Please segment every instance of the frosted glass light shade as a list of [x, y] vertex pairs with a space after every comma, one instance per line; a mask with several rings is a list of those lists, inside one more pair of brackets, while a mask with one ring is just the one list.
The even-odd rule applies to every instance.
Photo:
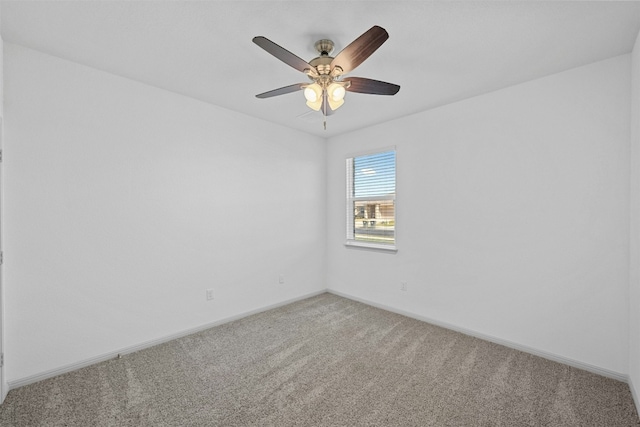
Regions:
[[342, 84], [334, 82], [329, 85], [327, 89], [327, 95], [329, 105], [332, 110], [335, 110], [344, 104], [344, 97], [346, 93], [344, 86]]
[[319, 111], [322, 105], [322, 100], [320, 99], [314, 102], [308, 101], [306, 103], [307, 106], [316, 111]]
[[315, 102], [321, 99], [322, 94], [322, 90], [321, 86], [316, 83], [307, 86], [304, 91], [304, 95], [307, 101], [314, 103]]
[[346, 91], [343, 85], [339, 83], [334, 82], [329, 85], [327, 89], [327, 98], [329, 105], [332, 110], [335, 110], [344, 104], [344, 98]]
[[306, 104], [315, 111], [319, 111], [322, 105], [322, 99], [323, 89], [318, 83], [314, 83], [307, 86], [304, 90], [304, 95], [307, 101]]
[[327, 89], [329, 99], [338, 102], [343, 100], [346, 93], [346, 91], [343, 85], [333, 82], [335, 83], [331, 83]]
[[331, 98], [333, 97], [328, 97], [328, 102], [331, 109], [335, 111], [337, 109], [344, 104], [344, 99], [341, 99], [337, 101], [333, 99]]

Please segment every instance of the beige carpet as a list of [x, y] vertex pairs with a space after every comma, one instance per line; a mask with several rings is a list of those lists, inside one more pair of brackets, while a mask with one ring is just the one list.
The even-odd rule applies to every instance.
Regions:
[[640, 421], [626, 384], [329, 294], [322, 295], [259, 314], [139, 352], [11, 391], [0, 409], [0, 426], [468, 426], [639, 426]]

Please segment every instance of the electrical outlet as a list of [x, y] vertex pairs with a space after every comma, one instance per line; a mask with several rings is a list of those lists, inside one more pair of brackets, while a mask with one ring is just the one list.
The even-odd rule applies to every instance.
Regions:
[[206, 299], [209, 300], [213, 300], [214, 296], [213, 295], [213, 289], [207, 289], [206, 292]]
[[403, 291], [407, 291], [407, 282], [401, 282], [400, 286], [400, 290]]
[[285, 282], [285, 280], [284, 275], [280, 274], [282, 275], [279, 275], [279, 284], [284, 284]]

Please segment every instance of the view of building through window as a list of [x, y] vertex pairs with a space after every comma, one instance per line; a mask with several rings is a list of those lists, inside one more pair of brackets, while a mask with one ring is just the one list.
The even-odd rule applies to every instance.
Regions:
[[348, 172], [347, 197], [348, 214], [347, 239], [376, 243], [395, 244], [395, 172], [396, 166], [395, 151], [386, 151], [379, 153], [356, 157], [348, 159], [347, 168]]

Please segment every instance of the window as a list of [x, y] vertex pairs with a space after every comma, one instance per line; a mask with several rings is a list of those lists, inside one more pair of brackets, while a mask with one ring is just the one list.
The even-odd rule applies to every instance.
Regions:
[[381, 152], [346, 158], [346, 195], [347, 245], [370, 247], [374, 248], [395, 250], [395, 231], [396, 157], [395, 148]]

